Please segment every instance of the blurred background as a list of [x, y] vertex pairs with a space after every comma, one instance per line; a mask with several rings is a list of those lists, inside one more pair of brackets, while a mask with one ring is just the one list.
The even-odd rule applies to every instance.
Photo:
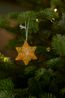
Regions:
[[31, 0], [0, 0], [0, 14], [5, 14], [9, 12], [18, 12], [27, 10], [31, 10], [31, 9], [35, 10], [39, 10], [39, 8], [41, 8], [44, 7], [42, 8], [49, 7], [50, 6], [49, 2], [51, 1], [45, 0], [37, 0], [39, 1]]
[[[0, 0], [0, 98], [65, 98], [65, 0]], [[25, 58], [21, 58], [21, 60], [15, 60], [18, 55], [20, 54], [22, 54], [17, 52], [16, 49], [18, 47], [24, 46], [23, 45], [25, 41], [25, 34], [27, 34], [25, 30], [26, 29], [21, 29], [25, 26], [25, 22], [27, 26], [29, 21], [29, 27], [28, 34], [29, 32], [27, 43], [32, 47], [37, 47], [35, 53], [34, 53], [37, 58], [37, 60], [33, 60], [34, 58], [29, 62], [28, 63], [26, 67], [24, 60], [26, 59], [27, 62], [28, 58], [28, 56], [24, 55]], [[24, 52], [26, 53], [28, 50]]]

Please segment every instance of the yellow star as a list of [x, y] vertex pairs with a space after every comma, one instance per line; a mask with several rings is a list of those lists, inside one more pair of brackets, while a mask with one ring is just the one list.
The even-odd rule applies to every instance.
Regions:
[[22, 61], [26, 64], [24, 65], [28, 65], [29, 61], [34, 60], [38, 59], [37, 58], [34, 53], [36, 49], [36, 47], [32, 47], [26, 42], [28, 41], [25, 41], [22, 47], [16, 47], [17, 53], [18, 51], [18, 55], [15, 60], [24, 60]]

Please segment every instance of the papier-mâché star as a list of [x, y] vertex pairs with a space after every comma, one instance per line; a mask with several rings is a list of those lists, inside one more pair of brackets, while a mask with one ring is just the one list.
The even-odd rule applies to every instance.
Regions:
[[32, 60], [36, 60], [37, 58], [34, 52], [35, 52], [36, 48], [36, 46], [33, 46], [33, 47], [28, 44], [26, 40], [23, 45], [24, 46], [18, 47], [16, 47], [16, 49], [18, 53], [18, 55], [15, 60], [21, 60], [26, 64], [24, 65], [28, 65], [28, 63]]

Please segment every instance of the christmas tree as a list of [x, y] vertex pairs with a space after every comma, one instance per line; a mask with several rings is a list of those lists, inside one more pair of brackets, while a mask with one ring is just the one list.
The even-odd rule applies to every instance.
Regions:
[[37, 0], [39, 1], [31, 0], [27, 0], [29, 1], [23, 0], [16, 0], [16, 2], [20, 3], [21, 6], [22, 4], [22, 2], [26, 2], [26, 4], [30, 4], [32, 5], [27, 11], [19, 12], [8, 13], [8, 14], [4, 16], [0, 16], [0, 33], [4, 34], [3, 32], [5, 32], [5, 33], [4, 40], [1, 34], [0, 39], [0, 98], [65, 98], [65, 1], [63, 0]]

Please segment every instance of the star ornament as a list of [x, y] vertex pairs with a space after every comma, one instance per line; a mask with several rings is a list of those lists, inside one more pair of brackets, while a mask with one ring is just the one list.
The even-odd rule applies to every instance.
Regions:
[[33, 47], [30, 46], [27, 42], [26, 40], [23, 45], [24, 46], [18, 47], [16, 47], [16, 49], [18, 53], [18, 55], [15, 60], [21, 60], [26, 64], [24, 65], [28, 65], [28, 63], [32, 60], [36, 60], [38, 58], [36, 57], [34, 51], [35, 53], [36, 47], [35, 46]]

